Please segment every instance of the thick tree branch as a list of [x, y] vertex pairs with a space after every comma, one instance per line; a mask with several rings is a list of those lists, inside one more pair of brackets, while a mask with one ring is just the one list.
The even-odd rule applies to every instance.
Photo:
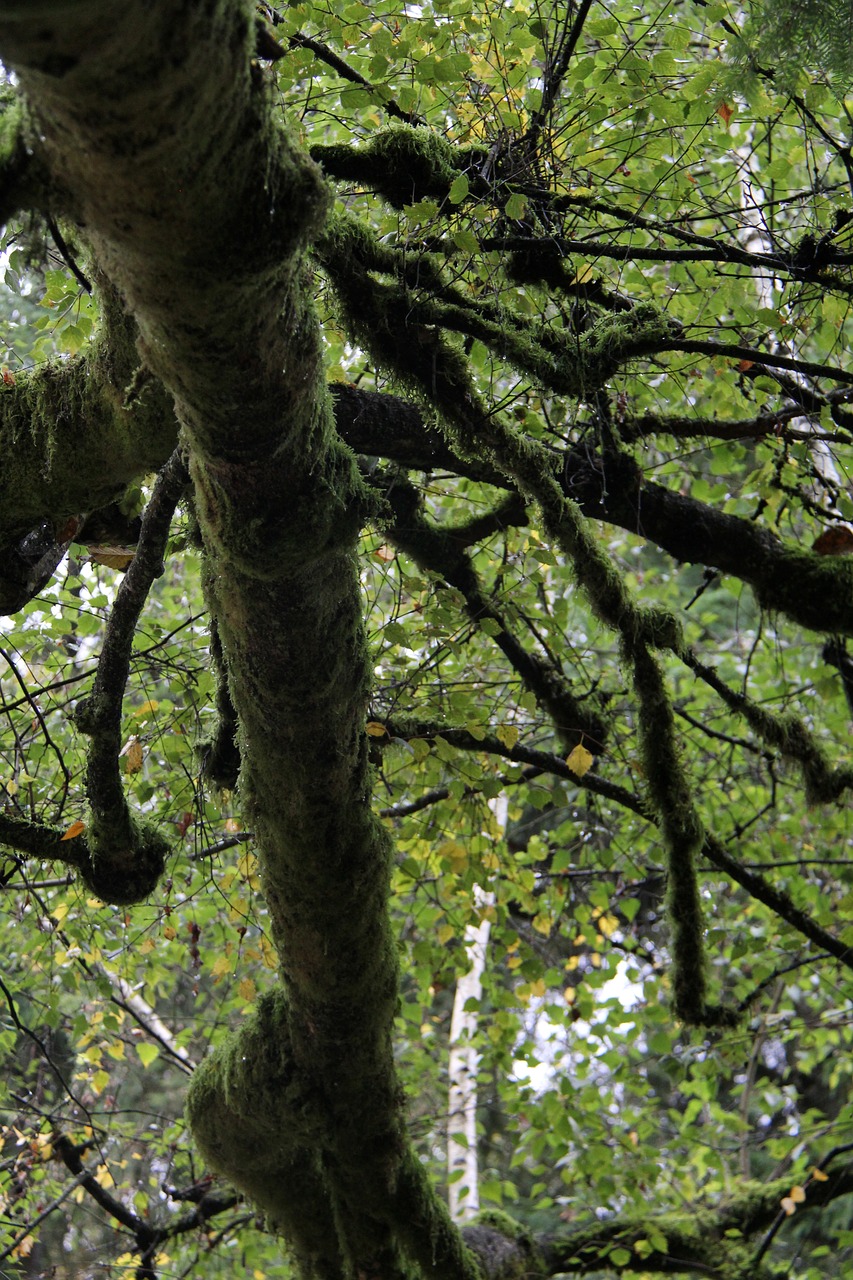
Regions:
[[[521, 1272], [532, 1280], [541, 1280], [554, 1275], [583, 1275], [607, 1270], [608, 1274], [630, 1277], [652, 1274], [694, 1275], [729, 1280], [736, 1276], [751, 1280], [773, 1280], [777, 1273], [761, 1263], [771, 1235], [756, 1255], [744, 1241], [772, 1225], [774, 1232], [791, 1219], [779, 1205], [790, 1194], [791, 1180], [777, 1179], [770, 1183], [744, 1183], [736, 1194], [716, 1205], [697, 1204], [673, 1213], [634, 1218], [617, 1214], [605, 1219], [534, 1236], [500, 1212], [484, 1213], [476, 1225], [462, 1229], [465, 1241], [480, 1262], [485, 1280], [508, 1280]], [[853, 1193], [853, 1166], [844, 1164], [824, 1179], [807, 1177], [803, 1184], [806, 1195], [797, 1217]], [[849, 1145], [830, 1152], [817, 1167], [829, 1169], [836, 1157], [849, 1151]]]
[[329, 197], [319, 173], [279, 123], [264, 79], [253, 70], [254, 6], [247, 0], [200, 7], [192, 0], [130, 0], [119, 12], [105, 0], [87, 0], [52, 11], [50, 23], [15, 5], [0, 34], [0, 46], [37, 110], [44, 151], [95, 256], [120, 287], [138, 324], [145, 363], [174, 398], [189, 456], [209, 591], [240, 726], [243, 797], [252, 815], [272, 930], [281, 961], [281, 987], [192, 1078], [187, 1108], [196, 1140], [207, 1159], [252, 1196], [282, 1231], [307, 1272], [401, 1275], [409, 1259], [426, 1268], [435, 1258], [455, 1277], [468, 1256], [407, 1143], [391, 1044], [397, 989], [397, 958], [386, 909], [390, 864], [387, 833], [372, 813], [364, 715], [370, 672], [354, 546], [361, 524], [377, 503], [334, 431], [305, 250], [322, 225]]

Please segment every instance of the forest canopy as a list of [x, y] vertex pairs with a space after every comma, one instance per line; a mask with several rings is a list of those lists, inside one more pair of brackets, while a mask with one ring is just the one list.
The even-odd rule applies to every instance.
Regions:
[[292, 1277], [296, 1280], [539, 1280], [558, 1275], [810, 1280], [853, 1273], [851, 1088], [853, 595], [853, 122], [848, 5], [528, 0], [306, 0], [285, 7], [228, 0], [13, 0], [2, 7], [0, 106], [0, 884], [2, 888], [0, 1274], [11, 1277]]

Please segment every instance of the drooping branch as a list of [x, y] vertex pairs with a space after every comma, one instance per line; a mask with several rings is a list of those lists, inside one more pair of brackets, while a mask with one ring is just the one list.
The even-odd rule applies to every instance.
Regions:
[[742, 717], [766, 745], [779, 751], [783, 757], [795, 763], [801, 770], [805, 785], [807, 804], [836, 803], [845, 792], [853, 787], [853, 770], [849, 767], [833, 767], [829, 756], [807, 726], [803, 718], [791, 713], [779, 716], [759, 705], [745, 694], [732, 689], [722, 680], [714, 669], [701, 662], [691, 650], [686, 650], [682, 656], [687, 666], [715, 691], [730, 710]]
[[[430, 742], [439, 736], [458, 750], [499, 756], [542, 773], [565, 779], [582, 789], [601, 796], [653, 824], [658, 822], [644, 798], [589, 771], [579, 778], [561, 757], [516, 743], [511, 749], [494, 734], [476, 738], [469, 730], [441, 723], [409, 719], [391, 718], [385, 722], [389, 742], [394, 738], [409, 740], [416, 737]], [[700, 853], [711, 865], [724, 873], [821, 950], [853, 969], [853, 948], [830, 933], [796, 905], [788, 893], [772, 884], [765, 876], [739, 862], [714, 835], [705, 834]], [[446, 798], [437, 791], [426, 798], [431, 802]], [[406, 807], [401, 812], [413, 811]], [[387, 816], [396, 816], [391, 810]]]
[[558, 737], [568, 753], [580, 742], [596, 755], [604, 751], [607, 734], [606, 720], [594, 697], [585, 701], [573, 690], [567, 677], [540, 657], [526, 649], [509, 629], [500, 609], [486, 599], [463, 540], [458, 540], [453, 529], [436, 527], [428, 522], [422, 510], [419, 492], [401, 477], [392, 477], [385, 489], [385, 496], [395, 518], [386, 531], [389, 540], [412, 557], [420, 566], [442, 576], [463, 595], [469, 617], [479, 626], [485, 621], [498, 628], [489, 632], [497, 646], [552, 720]]
[[[702, 844], [703, 829], [683, 763], [675, 743], [671, 708], [660, 669], [650, 650], [657, 648], [683, 649], [680, 626], [669, 612], [640, 607], [600, 542], [594, 537], [579, 506], [563, 492], [554, 458], [542, 446], [517, 432], [481, 404], [459, 353], [440, 332], [418, 323], [393, 289], [374, 283], [360, 260], [358, 246], [366, 237], [362, 232], [353, 248], [349, 222], [338, 219], [322, 249], [351, 331], [379, 362], [420, 387], [421, 393], [442, 412], [454, 449], [471, 457], [484, 448], [521, 491], [539, 504], [545, 530], [566, 555], [596, 617], [619, 636], [640, 705], [640, 740], [651, 803], [660, 820], [668, 855], [676, 1003], [678, 1014], [690, 1022], [719, 1023], [733, 1015], [706, 1000], [703, 934], [694, 860]], [[612, 345], [603, 328], [575, 352], [577, 389], [602, 386], [607, 366], [621, 342], [637, 341], [644, 324], [654, 325], [656, 317], [639, 307], [632, 325]]]
[[131, 652], [138, 619], [154, 580], [163, 573], [165, 549], [173, 514], [188, 481], [185, 460], [177, 450], [159, 474], [144, 515], [137, 550], [118, 591], [108, 624], [92, 692], [75, 706], [75, 720], [79, 729], [92, 739], [87, 753], [86, 788], [89, 806], [89, 840], [92, 862], [90, 884], [105, 901], [124, 903], [138, 901], [150, 892], [163, 869], [168, 846], [157, 832], [138, 824], [127, 804], [120, 773], [121, 723], [124, 692], [130, 670]]

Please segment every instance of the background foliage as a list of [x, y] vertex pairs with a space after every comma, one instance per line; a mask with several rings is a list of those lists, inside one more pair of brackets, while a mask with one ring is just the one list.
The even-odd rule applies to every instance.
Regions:
[[[488, 914], [493, 930], [478, 1016], [481, 1200], [537, 1229], [718, 1200], [750, 1179], [789, 1178], [793, 1205], [771, 1247], [780, 1274], [811, 1280], [853, 1267], [848, 1200], [805, 1215], [796, 1193], [827, 1154], [850, 1143], [850, 968], [704, 858], [698, 864], [712, 998], [741, 1014], [732, 1028], [690, 1029], [673, 1019], [664, 842], [644, 797], [650, 767], [638, 741], [638, 706], [617, 634], [591, 608], [574, 569], [532, 506], [520, 516], [481, 469], [406, 468], [391, 455], [364, 461], [391, 514], [364, 534], [360, 567], [376, 672], [369, 725], [377, 763], [376, 801], [396, 839], [392, 902], [402, 966], [397, 1052], [418, 1150], [443, 1178], [449, 1020], [455, 980], [467, 967], [465, 928]], [[524, 0], [340, 3], [262, 7], [282, 53], [263, 72], [338, 189], [339, 212], [358, 219], [385, 280], [405, 281], [411, 314], [460, 343], [475, 396], [551, 455], [593, 458], [604, 495], [622, 483], [615, 459], [630, 454], [648, 482], [778, 536], [788, 550], [849, 549], [850, 477], [851, 115], [822, 35], [811, 58], [719, 78], [738, 18], [725, 4], [538, 4]], [[81, 1276], [142, 1275], [132, 1235], [58, 1157], [56, 1133], [72, 1134], [108, 1195], [147, 1222], [175, 1225], [210, 1188], [184, 1137], [185, 1075], [272, 983], [276, 962], [238, 795], [204, 783], [196, 747], [209, 733], [216, 693], [190, 517], [183, 514], [138, 632], [124, 710], [125, 781], [136, 809], [179, 837], [180, 854], [145, 907], [105, 909], [71, 876], [5, 850], [1, 1049], [8, 1081], [2, 1136], [3, 1274]], [[745, 871], [758, 871], [806, 917], [846, 947], [853, 947], [850, 808], [811, 794], [800, 754], [767, 724], [797, 724], [841, 775], [852, 767], [842, 644], [760, 604], [734, 558], [724, 568], [600, 519], [588, 527], [633, 599], [677, 615], [696, 664], [671, 651], [660, 656], [691, 796], [707, 828]], [[68, 711], [91, 681], [121, 569], [76, 547], [50, 585], [0, 633], [0, 779], [5, 813], [71, 829], [83, 816], [84, 745]], [[87, 349], [96, 309], [43, 225], [8, 226], [3, 243], [7, 290], [0, 333], [6, 375]], [[151, 1261], [159, 1276], [284, 1275], [277, 1243], [236, 1199], [209, 1220], [159, 1242]], [[318, 246], [316, 283], [331, 382], [379, 392], [414, 383], [359, 331], [332, 235]], [[673, 340], [616, 367], [604, 388], [562, 388], [548, 354], [584, 345], [597, 321], [651, 300], [670, 320]], [[500, 643], [506, 636], [610, 727], [606, 743], [582, 732], [581, 768], [539, 688]], [[426, 127], [477, 162], [421, 183], [408, 148], [401, 167], [388, 161], [388, 125]], [[600, 1274], [643, 1274], [644, 1246], [603, 1248]], [[413, 387], [429, 422], [448, 408]], [[506, 833], [489, 802], [509, 798]], [[835, 368], [840, 378], [815, 376], [807, 361]], [[430, 543], [416, 523], [456, 538]]]

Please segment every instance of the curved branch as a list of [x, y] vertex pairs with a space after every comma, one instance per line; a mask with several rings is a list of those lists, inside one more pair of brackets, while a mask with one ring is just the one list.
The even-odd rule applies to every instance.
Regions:
[[[422, 567], [440, 575], [463, 595], [469, 617], [479, 627], [486, 621], [493, 624], [488, 633], [553, 722], [558, 737], [567, 752], [581, 742], [596, 755], [604, 751], [608, 725], [595, 696], [586, 701], [573, 693], [566, 675], [526, 649], [509, 630], [500, 611], [485, 598], [477, 575], [465, 549], [467, 533], [460, 540], [453, 529], [433, 526], [424, 517], [420, 492], [400, 477], [393, 477], [385, 490], [385, 497], [394, 514], [394, 521], [386, 530], [389, 540], [408, 554]], [[524, 515], [524, 504], [516, 497], [506, 515]]]
[[119, 764], [123, 696], [130, 669], [131, 650], [139, 616], [154, 580], [164, 572], [164, 553], [174, 511], [189, 479], [181, 452], [176, 450], [159, 475], [143, 517], [137, 550], [120, 587], [108, 623], [92, 693], [76, 704], [75, 720], [79, 729], [92, 739], [87, 756], [86, 787], [90, 811], [89, 836], [93, 874], [86, 873], [95, 892], [107, 901], [122, 903], [138, 901], [148, 895], [162, 872], [169, 845], [154, 830], [139, 826], [130, 813], [124, 793]]

